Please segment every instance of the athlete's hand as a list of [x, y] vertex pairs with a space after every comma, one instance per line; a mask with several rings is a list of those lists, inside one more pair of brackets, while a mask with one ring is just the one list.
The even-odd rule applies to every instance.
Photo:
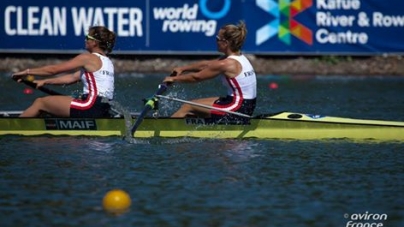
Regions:
[[181, 67], [175, 67], [173, 70], [171, 75], [169, 76], [173, 77], [179, 75], [181, 75], [183, 73], [183, 69], [182, 71]]
[[20, 81], [25, 77], [29, 75], [29, 69], [28, 69], [26, 70], [25, 70], [18, 72], [12, 74], [12, 79], [18, 82], [22, 82]]
[[170, 76], [166, 77], [165, 78], [163, 81], [163, 83], [174, 83], [174, 77]]
[[174, 77], [178, 75], [178, 72], [174, 69], [170, 75], [171, 76], [166, 77], [163, 81], [163, 83], [173, 83], [174, 81]]
[[46, 80], [35, 80], [32, 82], [36, 83], [36, 88], [38, 88], [44, 86], [46, 84]]

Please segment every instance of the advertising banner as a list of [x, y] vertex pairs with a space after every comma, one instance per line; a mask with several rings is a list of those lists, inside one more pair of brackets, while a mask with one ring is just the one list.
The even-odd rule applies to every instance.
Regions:
[[105, 0], [90, 0], [86, 1], [72, 0], [60, 0], [56, 1], [44, 0], [35, 2], [27, 0], [3, 0], [0, 4], [1, 21], [0, 30], [0, 53], [77, 53], [84, 50], [84, 38], [90, 26], [103, 25], [114, 31], [117, 36], [114, 54], [216, 54], [215, 36], [222, 25], [229, 23], [237, 23], [241, 20], [246, 21], [248, 33], [244, 47], [244, 52], [259, 55], [311, 55], [330, 54], [369, 55], [386, 53], [391, 54], [404, 54], [404, 10], [404, 1], [398, 0], [381, 1], [377, 0], [177, 0], [121, 0], [117, 1]]
[[[257, 0], [255, 1], [247, 1], [244, 8], [249, 28], [252, 33], [253, 40], [249, 39], [247, 49], [252, 52], [268, 53], [315, 54], [367, 54], [394, 53], [404, 53], [404, 43], [400, 40], [404, 39], [404, 11], [401, 10], [404, 5], [404, 1], [396, 0], [385, 1], [371, 0], [299, 0], [292, 1], [286, 0], [275, 1], [271, 0]], [[254, 12], [252, 17], [248, 12]]]

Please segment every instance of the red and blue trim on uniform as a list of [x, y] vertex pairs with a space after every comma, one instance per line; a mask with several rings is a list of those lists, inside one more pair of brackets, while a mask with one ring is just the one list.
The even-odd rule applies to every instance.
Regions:
[[[226, 78], [227, 83], [228, 83], [230, 88], [233, 90], [232, 97], [233, 97], [232, 101], [228, 104], [223, 105], [221, 104], [214, 103], [213, 106], [214, 107], [225, 110], [235, 112], [240, 109], [242, 105], [244, 100], [242, 91], [240, 86], [238, 82], [235, 78]], [[227, 113], [219, 111], [215, 110], [211, 110], [211, 114], [220, 115], [224, 115]]]
[[84, 74], [88, 85], [88, 88], [89, 92], [85, 100], [78, 99], [74, 99], [71, 103], [70, 107], [75, 109], [82, 110], [87, 110], [91, 108], [94, 104], [96, 101], [97, 96], [98, 92], [94, 75], [92, 72], [85, 72]]

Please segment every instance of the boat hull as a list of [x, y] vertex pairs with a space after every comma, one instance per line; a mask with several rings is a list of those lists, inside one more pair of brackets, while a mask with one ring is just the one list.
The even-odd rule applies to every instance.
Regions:
[[[209, 119], [193, 118], [145, 118], [133, 136], [137, 138], [164, 137], [172, 138], [177, 137], [212, 138], [228, 138], [289, 139], [307, 140], [328, 139], [376, 140], [385, 141], [404, 141], [404, 122], [354, 119], [285, 112], [277, 114], [264, 116], [259, 116], [249, 120], [249, 123], [245, 125], [235, 124], [223, 124], [219, 122], [212, 123]], [[118, 137], [130, 136], [130, 127], [134, 122], [135, 118], [125, 120], [124, 118], [87, 119], [61, 118], [32, 118], [0, 117], [0, 135], [19, 135], [28, 136], [49, 135], [62, 136], [60, 135], [75, 136], [120, 136]]]

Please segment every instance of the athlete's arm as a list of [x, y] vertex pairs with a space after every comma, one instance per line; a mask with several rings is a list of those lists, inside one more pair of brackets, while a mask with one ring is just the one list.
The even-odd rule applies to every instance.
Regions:
[[39, 87], [40, 87], [47, 84], [56, 85], [62, 85], [60, 84], [67, 85], [72, 84], [78, 82], [80, 79], [80, 71], [77, 71], [77, 72], [60, 76], [53, 78], [46, 79], [40, 80], [34, 80], [34, 83], [36, 83], [38, 88]]
[[102, 62], [98, 57], [93, 54], [87, 53], [83, 53], [67, 61], [57, 64], [49, 65], [41, 67], [29, 69], [13, 74], [13, 77], [19, 77], [27, 75], [48, 76], [56, 75], [57, 74], [67, 72], [74, 72], [84, 68], [88, 71], [92, 72], [97, 70], [102, 67]]
[[229, 77], [233, 77], [237, 75], [238, 69], [242, 67], [238, 62], [233, 59], [219, 59], [210, 61], [203, 69], [197, 72], [192, 72], [184, 74], [174, 77], [166, 77], [164, 82], [182, 82], [187, 83], [197, 82], [205, 80], [211, 79], [221, 74], [223, 74]]

